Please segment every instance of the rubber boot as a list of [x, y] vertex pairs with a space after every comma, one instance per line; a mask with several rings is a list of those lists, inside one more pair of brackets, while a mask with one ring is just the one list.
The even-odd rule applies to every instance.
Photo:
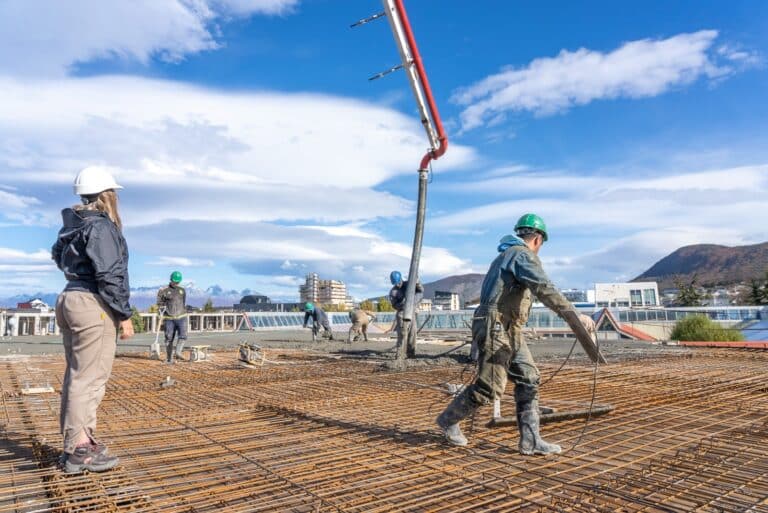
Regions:
[[167, 358], [166, 363], [171, 364], [174, 362], [173, 357], [173, 346], [172, 342], [166, 342], [166, 350]]
[[469, 395], [469, 389], [466, 388], [457, 395], [441, 414], [437, 417], [436, 422], [441, 429], [447, 441], [454, 445], [462, 447], [467, 445], [468, 441], [460, 429], [459, 422], [471, 415], [476, 411], [478, 407], [471, 399]]
[[539, 408], [537, 399], [526, 402], [521, 402], [516, 404], [518, 426], [520, 434], [519, 447], [519, 452], [524, 455], [536, 455], [559, 454], [562, 450], [559, 445], [546, 442], [541, 437], [539, 432], [540, 418]]
[[182, 359], [183, 361], [183, 351], [185, 343], [185, 340], [178, 340], [175, 352], [176, 359], [181, 361]]

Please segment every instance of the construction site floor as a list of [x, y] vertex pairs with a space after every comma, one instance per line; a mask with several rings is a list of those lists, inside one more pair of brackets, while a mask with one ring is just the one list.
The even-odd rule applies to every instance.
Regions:
[[[291, 348], [266, 348], [259, 366], [242, 367], [234, 350], [215, 349], [209, 361], [169, 365], [149, 359], [146, 353], [124, 353], [117, 358], [99, 414], [99, 435], [121, 459], [120, 466], [106, 473], [68, 476], [55, 469], [61, 443], [58, 418], [63, 356], [0, 356], [0, 512], [234, 512], [279, 511], [302, 512], [476, 512], [483, 511], [598, 512], [768, 512], [768, 351], [667, 348], [644, 346], [605, 348], [610, 363], [597, 370], [582, 358], [576, 358], [541, 389], [543, 404], [557, 408], [587, 408], [596, 383], [595, 403], [614, 405], [613, 413], [589, 420], [579, 419], [542, 426], [544, 438], [563, 445], [564, 454], [551, 457], [524, 457], [518, 454], [516, 428], [489, 428], [490, 406], [462, 425], [471, 442], [468, 448], [448, 447], [434, 426], [434, 418], [450, 400], [443, 384], [469, 382], [473, 369], [456, 359], [423, 357], [398, 371], [388, 364], [392, 355], [366, 350], [353, 354]], [[557, 369], [562, 358], [547, 358], [539, 348], [543, 381]], [[507, 395], [502, 402], [502, 415], [514, 414], [514, 401]], [[50, 384], [54, 392], [27, 394], [23, 391]], [[176, 385], [160, 387], [168, 375]]]

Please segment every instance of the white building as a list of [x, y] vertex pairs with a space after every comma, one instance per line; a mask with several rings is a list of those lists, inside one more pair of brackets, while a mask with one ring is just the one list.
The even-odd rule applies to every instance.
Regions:
[[460, 310], [460, 303], [459, 294], [455, 292], [445, 291], [435, 291], [433, 301], [432, 299], [433, 308], [439, 310]]
[[351, 298], [348, 297], [346, 286], [343, 282], [336, 280], [326, 280], [320, 279], [317, 273], [310, 273], [306, 275], [305, 284], [300, 286], [300, 301], [322, 304], [337, 304], [346, 305], [351, 304]]
[[595, 303], [598, 308], [605, 307], [653, 307], [660, 306], [658, 287], [657, 282], [632, 282], [628, 283], [595, 283]]
[[433, 303], [431, 299], [423, 298], [420, 302], [418, 306], [418, 311], [424, 312], [428, 312], [432, 310], [433, 308]]

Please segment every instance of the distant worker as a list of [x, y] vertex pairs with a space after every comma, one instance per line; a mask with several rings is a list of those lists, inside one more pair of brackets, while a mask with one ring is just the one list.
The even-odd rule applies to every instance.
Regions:
[[313, 336], [316, 334], [320, 327], [322, 327], [330, 340], [334, 340], [328, 317], [324, 310], [310, 302], [305, 303], [305, 314], [303, 326], [306, 329], [309, 319], [311, 318], [313, 322], [312, 326], [313, 332]]
[[376, 316], [370, 312], [359, 308], [355, 308], [349, 312], [349, 315], [352, 325], [349, 331], [348, 342], [351, 343], [358, 340], [361, 333], [367, 343], [368, 340], [367, 333], [369, 323], [376, 320]]
[[158, 308], [163, 312], [165, 342], [167, 357], [166, 363], [172, 364], [174, 355], [173, 342], [177, 338], [175, 355], [177, 359], [182, 360], [184, 346], [187, 336], [186, 290], [179, 285], [182, 280], [182, 274], [178, 271], [173, 271], [170, 277], [169, 285], [158, 292], [157, 299]]
[[459, 426], [460, 421], [472, 415], [479, 407], [502, 397], [508, 377], [513, 380], [517, 419], [520, 436], [518, 448], [520, 453], [525, 455], [561, 453], [561, 446], [543, 441], [539, 433], [539, 393], [540, 375], [522, 334], [530, 312], [533, 294], [546, 306], [562, 317], [567, 314], [576, 315], [587, 331], [594, 331], [594, 322], [590, 317], [576, 312], [572, 304], [556, 289], [543, 270], [538, 254], [541, 247], [548, 239], [547, 229], [543, 220], [535, 214], [524, 214], [515, 225], [515, 235], [508, 235], [502, 238], [498, 247], [499, 254], [492, 263], [482, 285], [480, 303], [473, 316], [472, 329], [473, 342], [479, 349], [478, 371], [474, 383], [459, 393], [437, 419], [437, 423], [450, 443], [462, 447], [468, 443]]
[[99, 472], [111, 469], [120, 461], [95, 438], [97, 410], [104, 396], [114, 361], [118, 331], [122, 329], [121, 340], [129, 339], [134, 333], [131, 317], [132, 311], [129, 301], [128, 249], [123, 235], [116, 190], [121, 189], [109, 172], [100, 167], [89, 167], [79, 172], [74, 183], [74, 192], [81, 197], [82, 204], [62, 210], [63, 225], [52, 248], [52, 257], [68, 282], [56, 303], [56, 319], [62, 333], [66, 364], [61, 393], [60, 427], [64, 438], [64, 454], [60, 462], [65, 473]]
[[[398, 347], [401, 347], [404, 341], [404, 311], [408, 281], [402, 279], [402, 274], [398, 271], [392, 271], [390, 275], [390, 281], [393, 286], [389, 293], [389, 299], [392, 306], [396, 311], [395, 322], [395, 329], [397, 333], [397, 341]], [[415, 356], [416, 335], [418, 322], [416, 309], [423, 297], [423, 288], [421, 283], [417, 282], [415, 287], [414, 308], [413, 317], [407, 342], [406, 353], [409, 358]]]

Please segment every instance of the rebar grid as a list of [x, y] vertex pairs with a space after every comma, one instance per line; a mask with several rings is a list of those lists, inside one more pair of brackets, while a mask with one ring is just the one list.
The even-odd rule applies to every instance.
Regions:
[[[133, 511], [295, 511], [391, 512], [529, 511], [660, 512], [676, 511], [768, 512], [768, 352], [702, 350], [621, 361], [599, 369], [596, 401], [614, 405], [614, 413], [591, 420], [581, 445], [559, 457], [528, 458], [518, 455], [515, 428], [487, 428], [491, 408], [483, 408], [475, 420], [464, 424], [472, 442], [465, 450], [445, 445], [434, 426], [434, 419], [450, 398], [439, 390], [444, 382], [459, 382], [463, 369], [456, 365], [423, 367], [391, 373], [368, 363], [319, 357], [296, 351], [272, 351], [268, 359], [278, 362], [248, 369], [237, 365], [234, 352], [217, 352], [212, 361], [173, 366], [137, 357], [118, 357], [99, 416], [99, 433], [121, 459], [121, 466], [107, 473], [66, 476], [54, 469], [61, 442], [58, 427], [59, 394], [21, 395], [23, 387], [51, 383], [58, 393], [64, 364], [60, 356], [0, 360], [0, 512]], [[564, 368], [542, 391], [543, 404], [557, 407], [585, 407], [591, 397], [592, 367], [580, 363]], [[543, 426], [543, 436], [569, 449], [582, 431], [583, 419]], [[159, 385], [168, 373], [178, 382], [164, 390]], [[515, 401], [506, 396], [502, 408], [511, 415]], [[541, 364], [545, 379], [557, 365]]]

